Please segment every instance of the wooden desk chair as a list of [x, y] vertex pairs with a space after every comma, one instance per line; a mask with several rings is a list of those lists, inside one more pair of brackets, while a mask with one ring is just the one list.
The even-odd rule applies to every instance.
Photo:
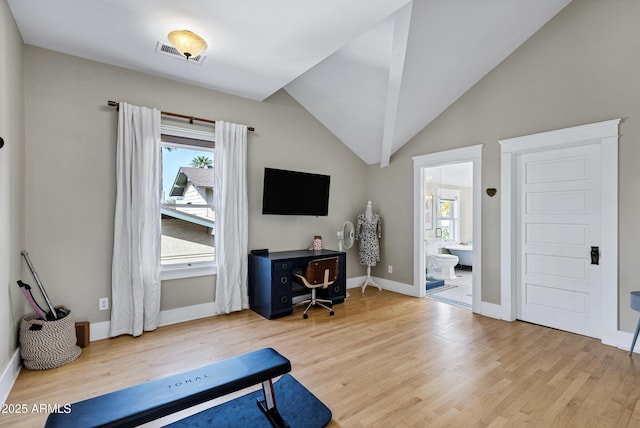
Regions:
[[[308, 304], [303, 314], [304, 319], [308, 318], [307, 312], [311, 306], [317, 305], [325, 308], [330, 311], [329, 315], [335, 315], [332, 309], [332, 300], [326, 299], [318, 299], [316, 296], [316, 289], [321, 287], [326, 288], [337, 280], [339, 261], [338, 257], [332, 257], [326, 258], [311, 260], [307, 265], [304, 275], [294, 274], [294, 281], [311, 290], [311, 298], [299, 303], [301, 305]], [[331, 306], [326, 306], [324, 303], [330, 304]]]

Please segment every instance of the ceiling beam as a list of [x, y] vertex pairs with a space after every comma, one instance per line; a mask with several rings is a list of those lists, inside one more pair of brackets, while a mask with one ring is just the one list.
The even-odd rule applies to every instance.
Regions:
[[380, 162], [380, 166], [385, 167], [389, 165], [395, 129], [400, 93], [402, 82], [411, 18], [411, 14], [413, 1], [396, 12], [395, 17], [393, 34], [391, 58], [389, 66], [389, 73], [386, 100], [385, 101], [384, 124]]

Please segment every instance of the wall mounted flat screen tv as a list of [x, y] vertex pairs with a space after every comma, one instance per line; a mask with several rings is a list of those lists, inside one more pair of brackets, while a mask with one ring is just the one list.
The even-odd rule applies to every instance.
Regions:
[[262, 214], [293, 215], [324, 216], [328, 215], [330, 176], [318, 174], [270, 168], [264, 169], [263, 203]]

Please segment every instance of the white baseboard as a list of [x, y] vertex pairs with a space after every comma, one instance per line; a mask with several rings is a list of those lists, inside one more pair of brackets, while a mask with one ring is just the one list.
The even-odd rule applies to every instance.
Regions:
[[373, 279], [376, 284], [381, 285], [382, 289], [410, 296], [416, 296], [418, 291], [416, 287], [411, 284], [407, 284], [383, 278], [378, 278], [374, 277]]
[[90, 323], [90, 342], [107, 338], [109, 337], [110, 325], [110, 321], [103, 321], [105, 322]]
[[184, 322], [207, 317], [215, 315], [214, 303], [212, 302], [180, 308], [170, 310], [160, 311], [160, 317], [159, 326], [164, 326]]
[[501, 305], [491, 303], [482, 301], [480, 310], [479, 314], [485, 316], [497, 319], [501, 319], [501, 315], [502, 311]]
[[[416, 296], [416, 290], [412, 285], [377, 277], [370, 278], [383, 289], [411, 296]], [[367, 276], [360, 276], [362, 277], [347, 278], [347, 289], [357, 288], [361, 288]], [[366, 288], [377, 288], [373, 285], [369, 284]]]
[[0, 401], [3, 405], [5, 403], [14, 384], [20, 372], [22, 366], [19, 352], [19, 348], [15, 350], [15, 351], [4, 370], [0, 378]]
[[[602, 343], [606, 345], [613, 346], [624, 350], [628, 352], [632, 342], [633, 338], [633, 333], [621, 331], [618, 331], [614, 334], [606, 337], [602, 339]], [[634, 350], [635, 353], [640, 353], [640, 343], [637, 343]]]
[[[214, 310], [214, 302], [180, 308], [161, 311], [160, 314], [159, 327], [193, 320], [215, 315]], [[105, 322], [91, 323], [90, 328], [90, 341], [94, 341], [109, 338], [110, 326], [110, 321], [103, 321]]]
[[347, 289], [355, 288], [359, 288], [366, 277], [364, 276], [361, 277], [347, 278]]

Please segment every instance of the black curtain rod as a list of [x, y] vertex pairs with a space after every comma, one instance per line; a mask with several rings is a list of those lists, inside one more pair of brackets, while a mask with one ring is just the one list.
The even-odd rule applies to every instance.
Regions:
[[[215, 120], [209, 119], [200, 118], [192, 116], [169, 112], [161, 111], [162, 116], [163, 115], [181, 118], [188, 119], [191, 124], [194, 121], [198, 121], [213, 124], [215, 124]], [[119, 101], [114, 101], [108, 100], [108, 106], [113, 107], [119, 107]], [[251, 127], [247, 127], [248, 131], [255, 131], [255, 128]]]

